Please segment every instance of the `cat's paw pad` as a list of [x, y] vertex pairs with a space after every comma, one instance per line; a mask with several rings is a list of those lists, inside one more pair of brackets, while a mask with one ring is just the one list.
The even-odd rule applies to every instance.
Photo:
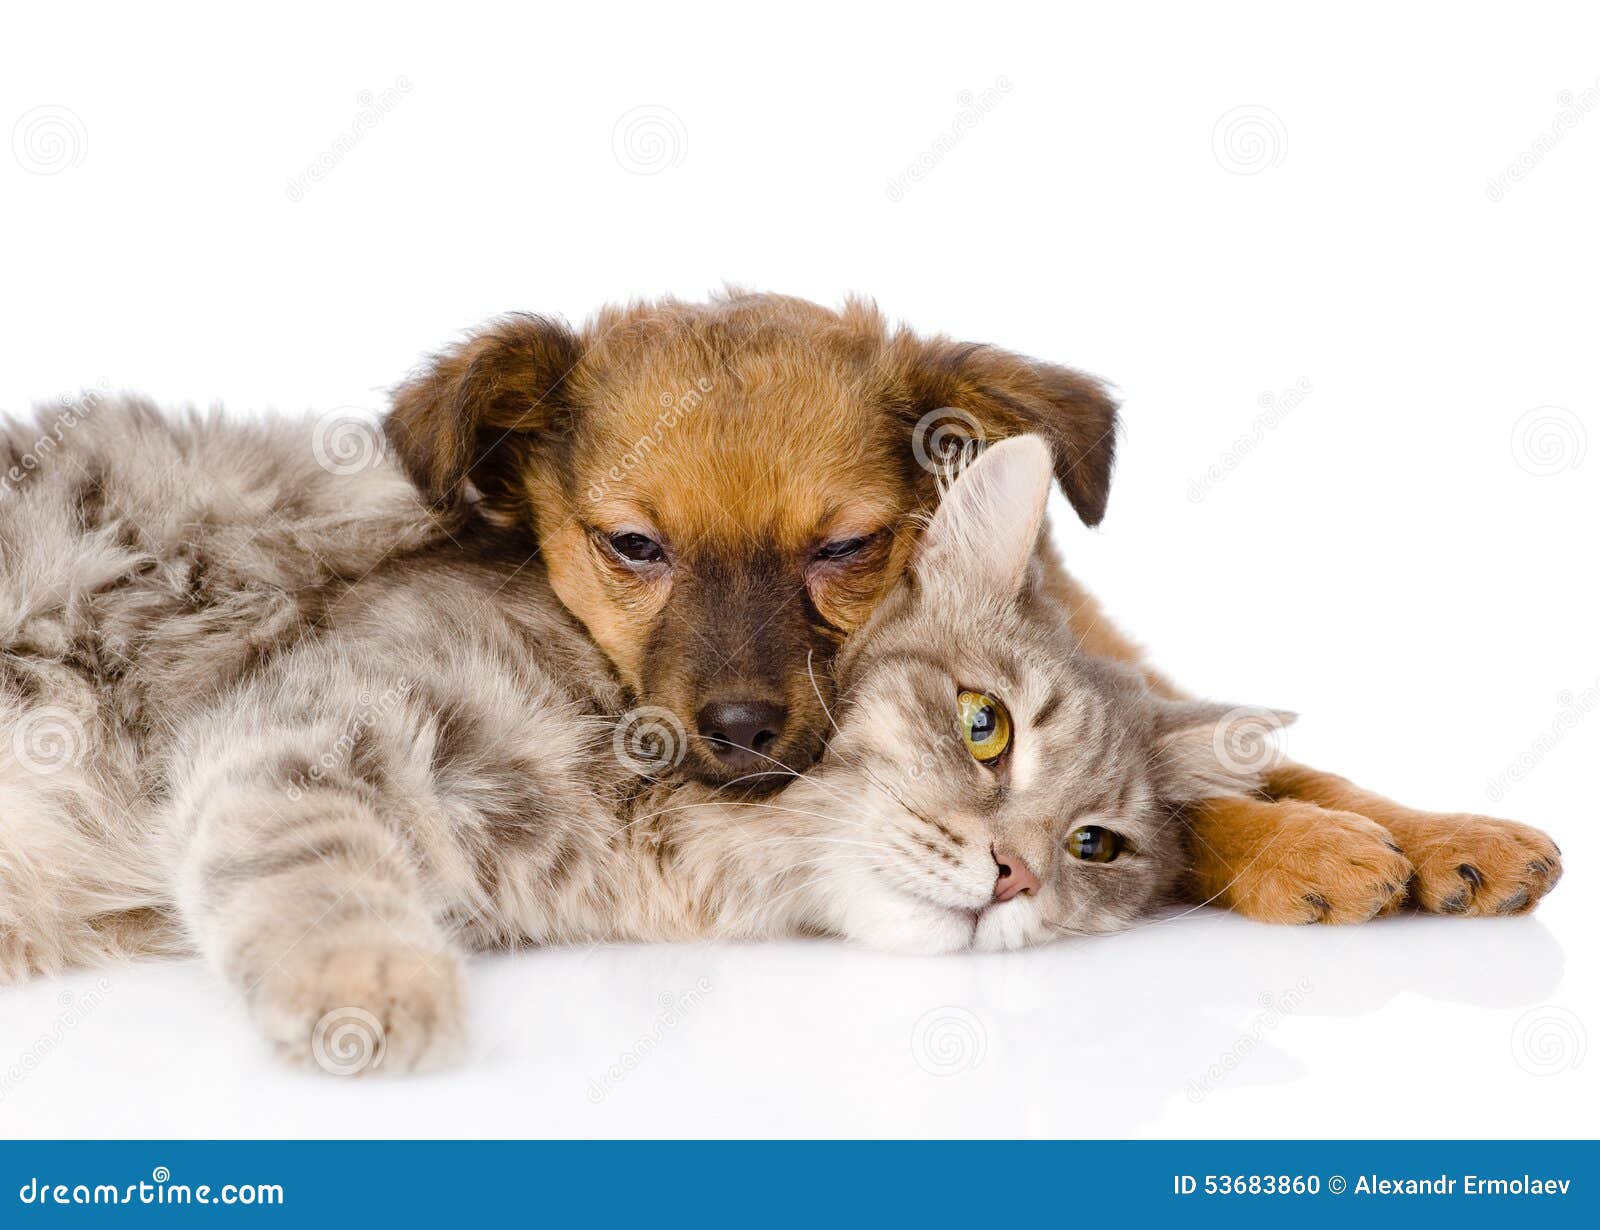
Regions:
[[1518, 823], [1471, 815], [1442, 815], [1431, 817], [1408, 836], [1407, 851], [1416, 868], [1411, 891], [1419, 908], [1434, 913], [1482, 916], [1526, 914], [1556, 884], [1562, 873], [1561, 854], [1554, 842], [1542, 831]]
[[1328, 810], [1308, 804], [1281, 801], [1276, 805], [1283, 810], [1276, 836], [1251, 865], [1240, 872], [1229, 894], [1232, 905], [1254, 918], [1273, 923], [1357, 923], [1394, 912], [1404, 903], [1413, 866], [1385, 828], [1356, 813]]
[[450, 952], [423, 952], [398, 944], [368, 942], [331, 947], [303, 955], [291, 954], [263, 979], [251, 996], [257, 1022], [280, 1055], [291, 1063], [336, 1075], [402, 1073], [446, 1066], [459, 1057], [464, 1047], [464, 992], [460, 959]]

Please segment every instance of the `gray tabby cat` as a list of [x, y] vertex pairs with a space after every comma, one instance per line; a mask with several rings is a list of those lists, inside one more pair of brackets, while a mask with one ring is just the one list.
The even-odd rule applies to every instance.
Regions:
[[0, 433], [0, 973], [10, 977], [133, 956], [202, 953], [245, 995], [262, 1030], [289, 1058], [306, 1059], [328, 1015], [358, 1007], [382, 1023], [386, 1070], [436, 1064], [458, 1051], [463, 1031], [462, 952], [538, 942], [833, 934], [892, 949], [1006, 948], [1128, 925], [1168, 901], [1186, 866], [1178, 803], [1253, 787], [1212, 752], [1220, 708], [1155, 700], [1131, 676], [1069, 653], [1066, 614], [1037, 590], [1034, 557], [1051, 476], [1047, 447], [1031, 436], [995, 446], [956, 481], [930, 524], [908, 578], [841, 655], [837, 731], [822, 762], [778, 795], [757, 801], [639, 776], [633, 740], [644, 735], [599, 652], [549, 591], [537, 561], [485, 524], [454, 540], [431, 519], [406, 481], [381, 460], [350, 474], [314, 466], [310, 425], [165, 418], [145, 403], [115, 402]]

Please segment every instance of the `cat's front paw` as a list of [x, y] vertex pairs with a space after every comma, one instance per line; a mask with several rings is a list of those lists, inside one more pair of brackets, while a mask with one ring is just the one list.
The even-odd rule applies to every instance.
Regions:
[[282, 1057], [294, 1064], [341, 1076], [371, 1073], [403, 1073], [445, 1066], [459, 1058], [464, 1048], [464, 982], [459, 957], [448, 951], [423, 952], [395, 942], [367, 941], [290, 954], [262, 979], [250, 996], [257, 1023]]
[[972, 946], [975, 932], [974, 913], [918, 903], [880, 903], [876, 908], [856, 910], [846, 931], [846, 938], [872, 949], [904, 955], [935, 955], [964, 950]]
[[1562, 872], [1560, 850], [1545, 833], [1527, 825], [1479, 816], [1439, 814], [1420, 817], [1406, 827], [1403, 836], [1406, 852], [1416, 867], [1412, 893], [1419, 907], [1429, 912], [1463, 915], [1511, 915], [1529, 912], [1558, 881]]

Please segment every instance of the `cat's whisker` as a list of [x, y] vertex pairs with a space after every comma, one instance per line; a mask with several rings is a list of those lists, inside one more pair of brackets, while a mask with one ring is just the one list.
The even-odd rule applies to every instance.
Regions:
[[823, 697], [815, 676], [813, 665], [813, 651], [808, 648], [806, 660], [807, 675], [813, 691], [824, 714], [836, 734], [842, 734], [839, 726]]
[[[705, 810], [710, 811], [735, 806], [741, 809], [746, 808], [777, 811], [819, 819], [830, 825], [860, 825], [864, 822], [854, 819], [776, 803], [748, 801], [733, 805], [717, 802], [703, 801], [676, 805], [659, 809], [636, 818], [623, 828], [630, 827], [634, 824], [672, 814]], [[618, 829], [614, 831], [620, 833], [624, 829]]]

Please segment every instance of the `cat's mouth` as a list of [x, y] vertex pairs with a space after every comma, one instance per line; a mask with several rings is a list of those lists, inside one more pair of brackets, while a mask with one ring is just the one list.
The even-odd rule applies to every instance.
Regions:
[[934, 911], [940, 916], [949, 919], [967, 930], [969, 943], [976, 936], [984, 918], [998, 903], [990, 903], [980, 907], [951, 906], [947, 903], [918, 895], [915, 899], [919, 905]]
[[1031, 946], [1041, 942], [1046, 936], [1041, 927], [1041, 916], [1030, 895], [1023, 895], [1004, 902], [995, 902], [978, 912], [970, 947], [979, 951], [1008, 951]]
[[976, 908], [954, 907], [943, 905], [937, 907], [965, 931], [966, 941], [962, 948], [979, 951], [1006, 951], [1029, 946], [1039, 941], [1034, 933], [1036, 917], [1026, 904], [1026, 897], [1009, 901], [993, 901]]

